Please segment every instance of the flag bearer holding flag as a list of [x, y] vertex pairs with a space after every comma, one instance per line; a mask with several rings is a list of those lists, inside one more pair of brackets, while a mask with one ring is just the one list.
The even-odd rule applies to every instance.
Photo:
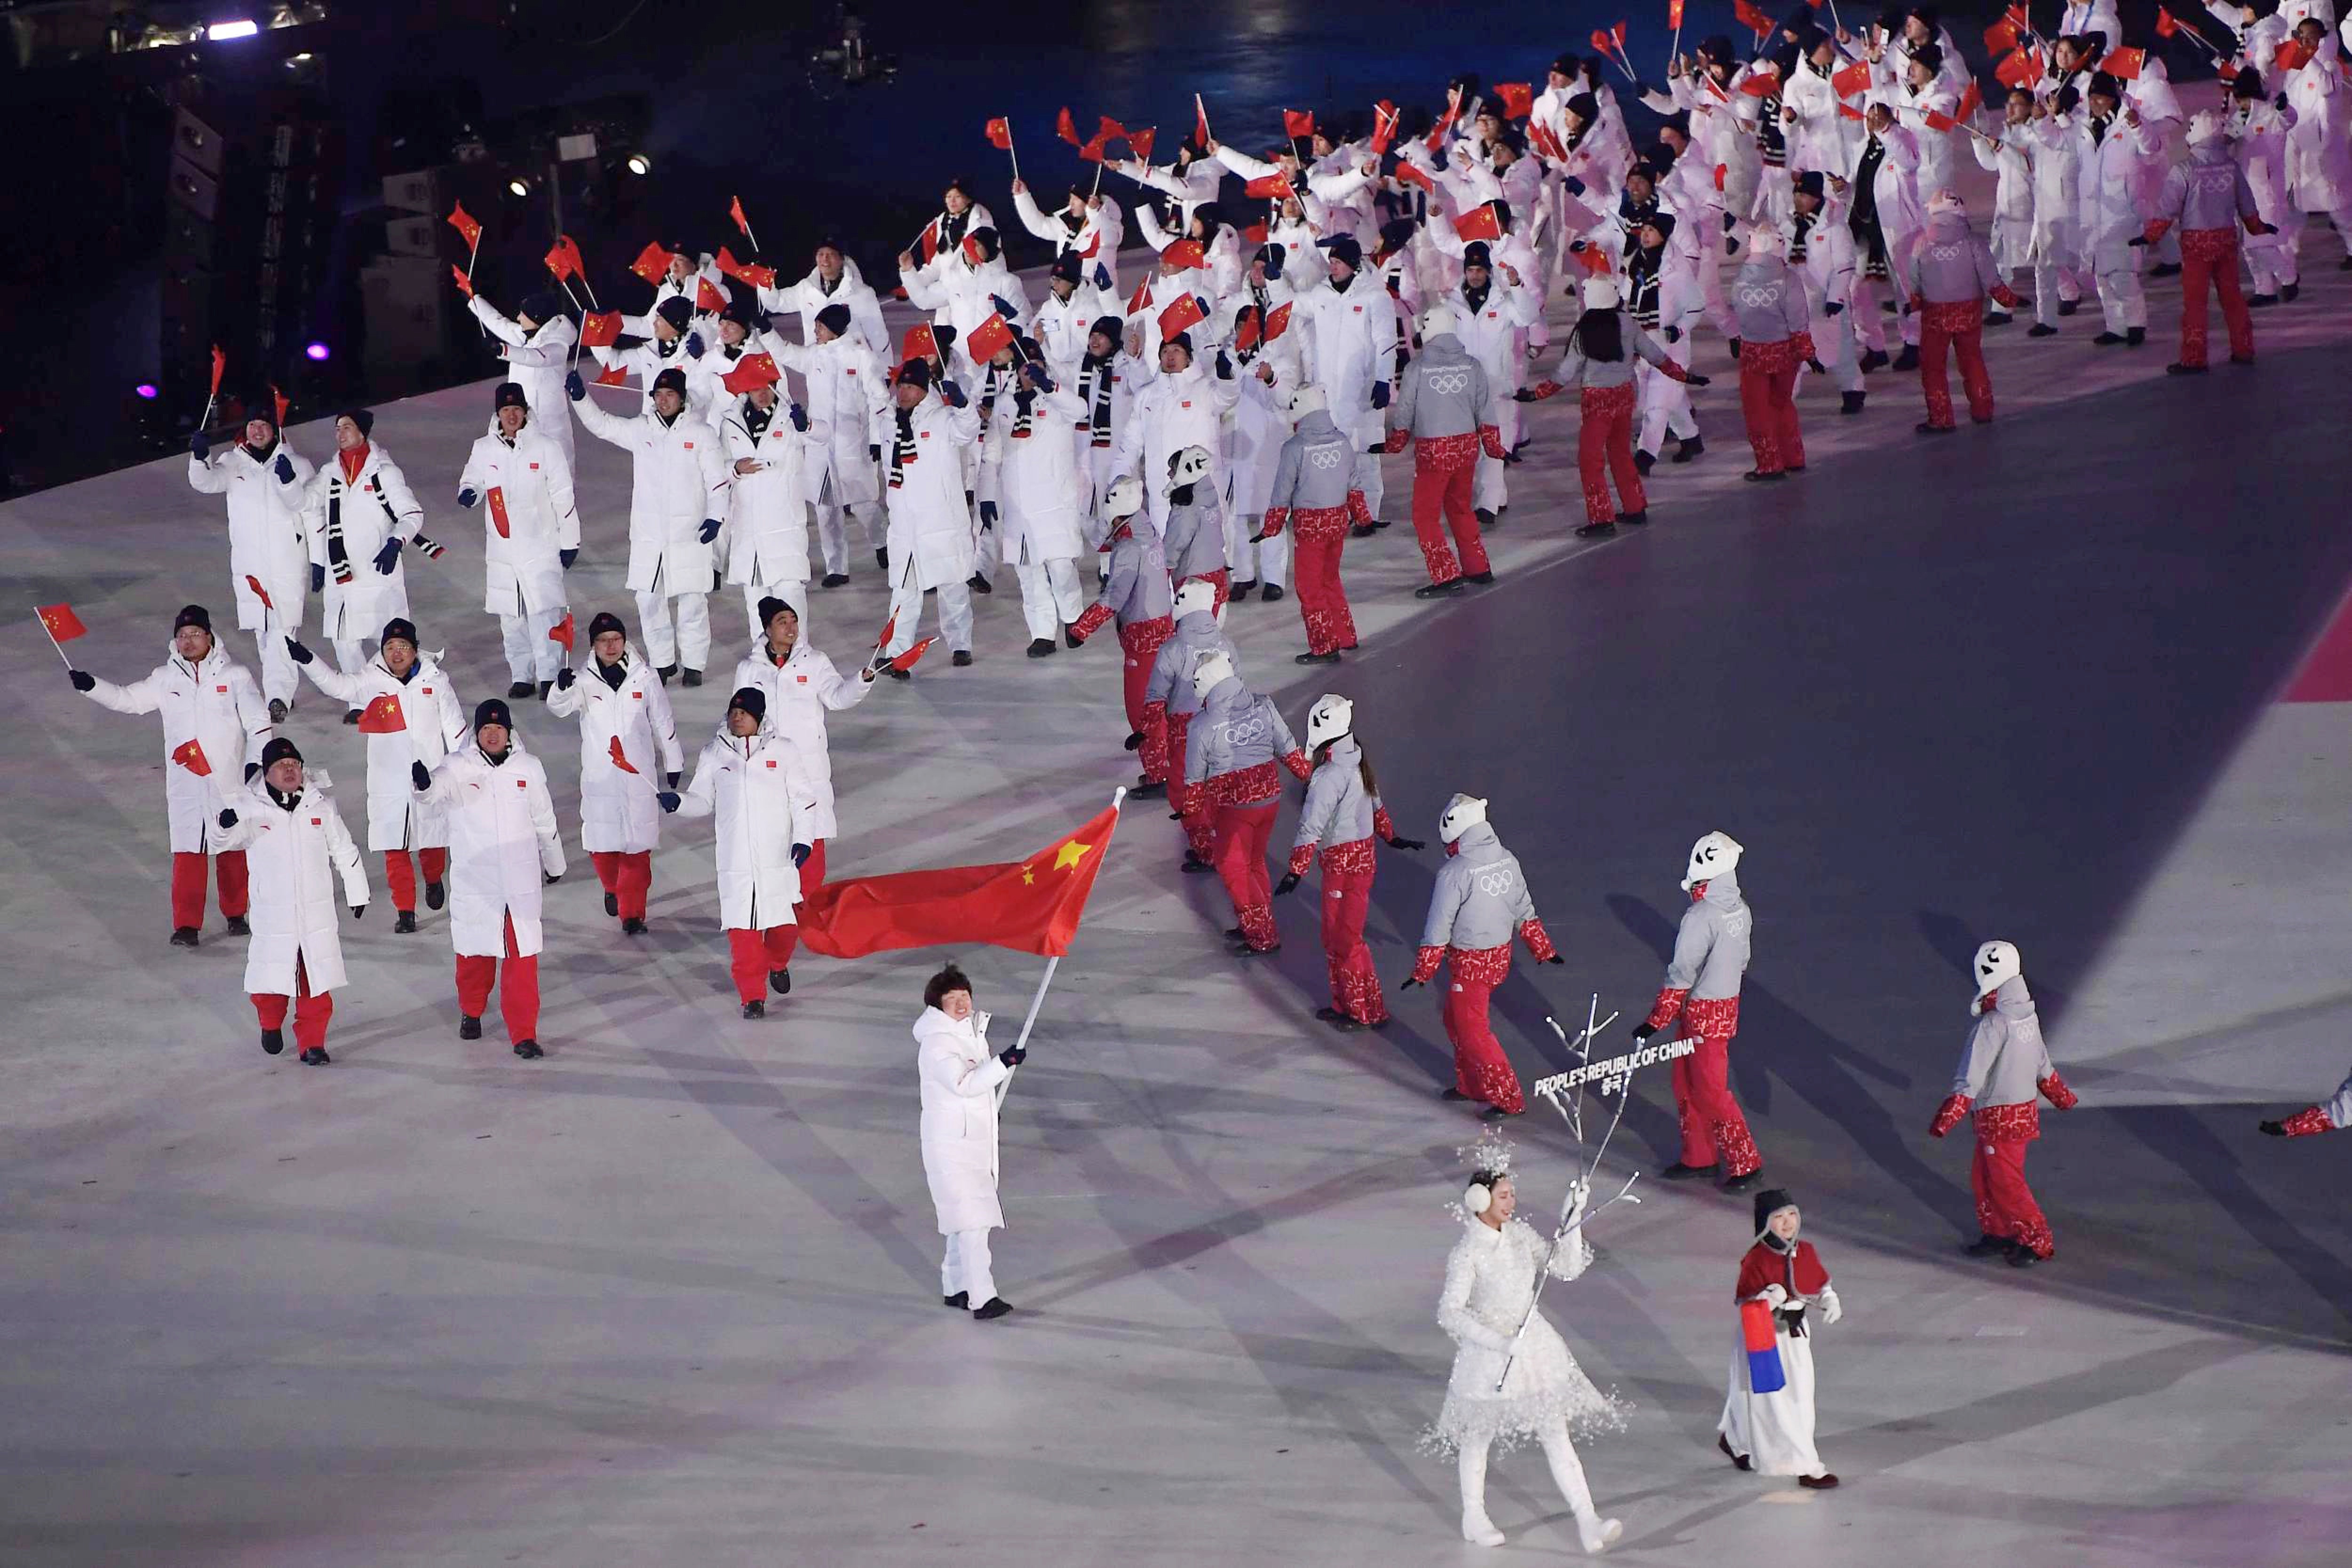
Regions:
[[[1838, 1478], [1827, 1470], [1815, 1448], [1815, 1384], [1811, 1330], [1816, 1306], [1820, 1323], [1835, 1324], [1843, 1316], [1842, 1302], [1812, 1244], [1798, 1239], [1802, 1216], [1790, 1193], [1777, 1188], [1759, 1192], [1755, 1199], [1756, 1240], [1742, 1258], [1734, 1296], [1744, 1323], [1732, 1350], [1726, 1404], [1718, 1424], [1718, 1448], [1742, 1471], [1796, 1478], [1802, 1488], [1822, 1490], [1837, 1487]], [[1743, 1331], [1752, 1317], [1761, 1332], [1752, 1335]], [[1780, 1384], [1770, 1383], [1776, 1361]]]
[[355, 920], [362, 917], [370, 900], [361, 856], [340, 815], [322, 771], [306, 776], [301, 755], [289, 738], [276, 736], [263, 747], [261, 772], [216, 817], [225, 842], [247, 856], [251, 867], [254, 924], [244, 982], [260, 1020], [262, 1051], [274, 1056], [283, 1051], [283, 1028], [290, 1003], [299, 1061], [307, 1066], [331, 1062], [323, 1043], [333, 1009], [332, 994], [346, 979], [340, 946], [336, 876]]
[[788, 993], [803, 868], [813, 855], [818, 836], [810, 817], [814, 794], [801, 773], [801, 755], [769, 723], [766, 692], [755, 684], [738, 690], [730, 701], [721, 734], [704, 747], [687, 793], [666, 789], [658, 797], [663, 810], [688, 818], [715, 818], [717, 873], [722, 926], [729, 941], [730, 972], [744, 1019], [765, 1017], [765, 992]]
[[422, 862], [428, 908], [442, 907], [449, 843], [446, 821], [440, 812], [417, 803], [411, 789], [410, 764], [422, 761], [430, 768], [466, 741], [466, 715], [447, 672], [418, 648], [418, 632], [411, 621], [396, 617], [384, 623], [376, 655], [355, 673], [340, 672], [292, 637], [287, 651], [320, 690], [362, 714], [357, 727], [368, 737], [367, 807], [368, 849], [382, 853], [396, 916], [394, 931], [403, 934], [416, 931], [416, 861]]
[[247, 778], [258, 771], [263, 747], [273, 734], [269, 713], [249, 673], [218, 647], [206, 609], [192, 603], [175, 616], [171, 653], [147, 677], [121, 686], [73, 669], [72, 685], [103, 706], [130, 716], [160, 712], [167, 765], [164, 769], [171, 851], [172, 945], [194, 948], [203, 919], [210, 854], [218, 854], [218, 902], [230, 935], [247, 935], [247, 862], [243, 851], [230, 846], [215, 818], [227, 783], [215, 779], [215, 768], [245, 766]]
[[943, 1305], [969, 1310], [977, 1320], [998, 1319], [1013, 1310], [996, 1291], [988, 1233], [1005, 1224], [999, 1197], [998, 1089], [1026, 1057], [1025, 1048], [1019, 1044], [993, 1054], [985, 1037], [992, 1015], [974, 1008], [971, 983], [952, 964], [937, 973], [925, 987], [924, 1010], [914, 1024], [921, 1100], [920, 1140], [925, 1173], [945, 1247], [941, 1273]]
[[550, 433], [570, 434], [559, 390], [545, 427], [536, 421], [522, 383], [502, 382], [494, 395], [496, 428], [475, 441], [460, 477], [457, 504], [467, 510], [487, 498], [484, 542], [485, 610], [498, 618], [511, 682], [509, 698], [547, 697], [564, 652], [554, 632], [568, 612], [563, 572], [577, 557], [581, 542], [570, 447]]
[[547, 706], [551, 715], [580, 719], [582, 846], [590, 853], [605, 894], [605, 914], [620, 917], [625, 935], [644, 934], [652, 852], [659, 840], [660, 790], [676, 789], [685, 764], [666, 689], [654, 667], [628, 643], [620, 617], [601, 612], [590, 622], [591, 657], [577, 674], [569, 667], [561, 670]]
[[266, 390], [247, 402], [249, 413], [240, 443], [214, 461], [208, 435], [200, 429], [191, 438], [188, 479], [195, 492], [227, 497], [230, 567], [240, 629], [254, 632], [271, 723], [282, 722], [299, 687], [294, 667], [284, 653], [281, 638], [300, 632], [310, 578], [308, 544], [302, 517], [304, 495], [315, 470], [282, 439], [273, 398]]

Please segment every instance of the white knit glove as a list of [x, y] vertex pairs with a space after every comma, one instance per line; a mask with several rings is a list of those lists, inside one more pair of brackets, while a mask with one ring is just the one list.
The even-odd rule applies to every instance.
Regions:
[[1833, 1288], [1825, 1285], [1819, 1297], [1823, 1310], [1823, 1321], [1829, 1324], [1836, 1324], [1843, 1317], [1842, 1303]]

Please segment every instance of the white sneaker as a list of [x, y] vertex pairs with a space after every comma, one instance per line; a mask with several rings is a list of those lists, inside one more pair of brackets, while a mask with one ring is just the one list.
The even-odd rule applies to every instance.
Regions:
[[1622, 1522], [1614, 1519], [1603, 1519], [1595, 1514], [1578, 1521], [1579, 1534], [1583, 1550], [1589, 1554], [1599, 1554], [1620, 1539], [1622, 1532]]
[[1481, 1511], [1475, 1512], [1465, 1511], [1461, 1527], [1464, 1539], [1471, 1543], [1487, 1547], [1498, 1546], [1504, 1543], [1505, 1536]]

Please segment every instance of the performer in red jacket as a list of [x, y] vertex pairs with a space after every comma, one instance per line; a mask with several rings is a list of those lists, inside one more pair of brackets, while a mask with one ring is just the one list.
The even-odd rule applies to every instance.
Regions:
[[1843, 1316], [1842, 1304], [1813, 1245], [1798, 1239], [1802, 1216], [1790, 1193], [1777, 1188], [1758, 1193], [1754, 1203], [1757, 1239], [1743, 1256], [1735, 1291], [1735, 1305], [1759, 1301], [1772, 1312], [1775, 1348], [1786, 1381], [1779, 1390], [1754, 1392], [1745, 1337], [1735, 1332], [1727, 1400], [1718, 1426], [1718, 1448], [1740, 1470], [1796, 1477], [1801, 1487], [1820, 1490], [1836, 1487], [1839, 1479], [1824, 1467], [1815, 1448], [1815, 1377], [1811, 1352], [1813, 1321], [1834, 1325]]

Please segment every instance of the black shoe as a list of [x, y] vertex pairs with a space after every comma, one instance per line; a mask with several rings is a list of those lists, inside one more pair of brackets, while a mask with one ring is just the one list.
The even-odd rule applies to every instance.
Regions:
[[772, 993], [778, 995], [788, 995], [792, 988], [792, 981], [788, 968], [771, 970], [769, 977], [770, 987]]
[[545, 1054], [534, 1039], [526, 1039], [515, 1042], [512, 1049], [515, 1055], [523, 1060], [539, 1060]]
[[268, 1029], [261, 1031], [260, 1045], [265, 1053], [274, 1056], [282, 1053], [284, 1043], [282, 1030]]
[[1924, 422], [1915, 425], [1915, 434], [1926, 435], [1937, 435], [1956, 433], [1956, 426], [1948, 424], [1937, 424], [1931, 422]]
[[226, 917], [226, 934], [234, 936], [250, 936], [251, 933], [249, 923], [245, 915], [230, 915]]
[[1224, 929], [1221, 935], [1227, 942], [1246, 942], [1246, 934], [1243, 927], [1237, 926]]
[[1267, 583], [1264, 588], [1260, 596], [1263, 602], [1274, 602], [1281, 601], [1286, 597], [1286, 591], [1281, 584]]
[[888, 565], [888, 558], [887, 547], [877, 547], [875, 551], [875, 555], [877, 567], [887, 571]]
[[1241, 942], [1230, 946], [1228, 951], [1234, 956], [1239, 957], [1270, 956], [1279, 953], [1282, 947], [1278, 942], [1266, 947], [1261, 948]]
[[1866, 350], [1861, 355], [1857, 367], [1865, 373], [1885, 366], [1890, 362], [1888, 356], [1879, 350]]
[[1376, 530], [1377, 525], [1370, 524], [1352, 525], [1349, 530], [1350, 537], [1361, 538], [1370, 537]]
[[1464, 580], [1458, 576], [1446, 581], [1425, 584], [1412, 591], [1415, 598], [1429, 599], [1448, 595], [1461, 591], [1465, 585]]
[[1654, 454], [1644, 451], [1636, 451], [1633, 456], [1633, 461], [1638, 474], [1647, 477], [1654, 468], [1656, 458]]
[[1659, 1179], [1673, 1180], [1714, 1179], [1720, 1166], [1713, 1164], [1702, 1166], [1695, 1166], [1679, 1161], [1659, 1171]]
[[1748, 1457], [1736, 1453], [1729, 1446], [1727, 1437], [1718, 1433], [1717, 1446], [1719, 1450], [1740, 1470], [1747, 1471], [1751, 1469], [1751, 1461]]
[[325, 1049], [321, 1046], [313, 1048], [303, 1055], [302, 1059], [307, 1065], [326, 1065], [331, 1064], [331, 1060]]
[[845, 585], [851, 580], [845, 572], [826, 572], [819, 582], [822, 589], [832, 589]]
[[533, 683], [527, 681], [516, 681], [510, 685], [507, 695], [509, 699], [519, 699], [530, 697], [535, 690]]
[[356, 708], [351, 708], [346, 711], [341, 720], [344, 725], [354, 727], [358, 725], [362, 715], [362, 710]]
[[2209, 372], [2209, 367], [2204, 364], [2190, 365], [2184, 362], [2174, 362], [2167, 365], [2167, 374], [2176, 376], [2203, 375]]
[[547, 701], [553, 687], [553, 684], [551, 680], [539, 682], [537, 688], [537, 698], [542, 702]]
[[661, 683], [666, 686], [677, 673], [678, 666], [675, 664], [659, 666], [656, 673]]
[[1799, 1486], [1808, 1490], [1833, 1490], [1840, 1484], [1837, 1475], [1826, 1472], [1820, 1476], [1797, 1478]]
[[1982, 321], [1985, 328], [1995, 328], [2003, 327], [2012, 324], [2014, 318], [2012, 314], [2008, 312], [1992, 312], [1989, 311]]
[[2150, 268], [2148, 276], [2152, 277], [2165, 277], [2179, 275], [2182, 270], [2181, 265], [2174, 263], [2159, 263]]
[[2281, 303], [2281, 297], [2277, 294], [2251, 294], [2246, 298], [2245, 304], [2251, 308], [2262, 308], [2274, 307]]
[[1336, 651], [1318, 653], [1310, 652], [1294, 655], [1294, 663], [1304, 665], [1335, 664], [1340, 662], [1341, 655]]
[[969, 1306], [968, 1292], [960, 1291], [953, 1294], [943, 1296], [942, 1301], [943, 1306], [965, 1311]]
[[1761, 1166], [1745, 1174], [1731, 1177], [1723, 1183], [1722, 1190], [1732, 1193], [1741, 1193], [1752, 1189], [1761, 1182], [1763, 1173]]
[[415, 932], [418, 928], [414, 910], [403, 910], [397, 912], [393, 928], [394, 934], [411, 934]]
[[2012, 1243], [2006, 1257], [2010, 1266], [2023, 1269], [2036, 1266], [2044, 1260], [2021, 1243]]
[[2067, 300], [2062, 299], [2057, 306], [2057, 313], [2061, 318], [2070, 317], [2077, 313], [2081, 302], [2077, 300]]
[[1164, 798], [1167, 787], [1166, 780], [1154, 780], [1139, 778], [1137, 784], [1129, 789], [1129, 794], [1139, 799]]
[[742, 1018], [747, 1019], [762, 1019], [766, 1016], [764, 1000], [755, 999], [741, 1003], [740, 1012]]
[[1840, 412], [1842, 415], [1858, 414], [1864, 411], [1867, 393], [1861, 391], [1843, 392]]
[[951, 658], [951, 665], [955, 667], [971, 667], [973, 663], [973, 655], [971, 650], [954, 650]]
[[1688, 462], [1704, 454], [1706, 449], [1703, 436], [1695, 435], [1679, 441], [1676, 451], [1670, 456], [1669, 461], [1677, 464]]
[[1441, 1091], [1440, 1097], [1442, 1101], [1461, 1103], [1485, 1103], [1476, 1097], [1463, 1092], [1457, 1086], [1449, 1085]]
[[972, 591], [982, 594], [992, 594], [992, 587], [985, 577], [976, 571], [967, 580], [967, 588]]
[[2283, 302], [2293, 303], [2299, 298], [2300, 287], [2299, 282], [2283, 286], [2280, 296]]
[[1966, 1255], [1975, 1257], [1986, 1257], [2004, 1253], [2013, 1245], [2008, 1239], [1983, 1233], [1977, 1241], [1961, 1249]]
[[1228, 602], [1239, 601], [1247, 599], [1259, 586], [1258, 579], [1231, 585], [1227, 594]]
[[608, 917], [614, 917], [618, 915], [617, 896], [615, 893], [608, 891], [603, 894], [604, 911]]
[[1524, 1107], [1518, 1110], [1511, 1110], [1496, 1105], [1489, 1104], [1478, 1113], [1481, 1120], [1493, 1122], [1524, 1114]]
[[1918, 366], [1918, 350], [1916, 345], [1906, 344], [1892, 364], [1892, 369], [1899, 373], [1916, 370]]
[[992, 1320], [1003, 1317], [1013, 1310], [1012, 1306], [1001, 1297], [992, 1297], [989, 1301], [972, 1312], [972, 1317], [977, 1320]]
[[1475, 585], [1490, 585], [1495, 580], [1493, 570], [1488, 570], [1466, 575], [1465, 580]]
[[1613, 520], [1591, 521], [1574, 529], [1575, 536], [1579, 538], [1604, 538], [1613, 536], [1617, 531], [1616, 524]]
[[684, 671], [684, 685], [689, 687], [699, 687], [703, 683], [703, 674], [700, 670], [689, 668]]
[[1618, 520], [1621, 525], [1639, 527], [1647, 525], [1648, 521], [1646, 510], [1621, 514]]
[[2232, 353], [2229, 358], [2229, 362], [2233, 365], [2250, 367], [2255, 362], [2252, 355], [2240, 355]]
[[2053, 325], [2037, 322], [2028, 329], [2027, 336], [2037, 339], [2055, 335], [2059, 329]]
[[1065, 645], [1072, 649], [1079, 648], [1083, 642], [1066, 625], [1064, 634]]
[[2338, 265], [2338, 271], [2352, 271], [2352, 255], [2347, 255]]
[[889, 677], [895, 680], [905, 682], [912, 679], [910, 671], [891, 666], [887, 669], [887, 673]]
[[281, 725], [285, 723], [289, 710], [289, 706], [283, 699], [273, 698], [268, 700], [268, 709], [273, 725]]
[[1180, 867], [1181, 873], [1189, 874], [1203, 874], [1213, 873], [1215, 868], [1210, 861], [1202, 858], [1188, 847]]
[[2134, 347], [2143, 346], [2146, 340], [2146, 328], [2137, 326], [2126, 329], [2126, 345]]
[[438, 881], [428, 881], [425, 885], [425, 891], [426, 904], [429, 909], [436, 911], [443, 907], [446, 901], [446, 891], [444, 883]]
[[480, 1018], [462, 1015], [458, 1034], [461, 1040], [468, 1040], [480, 1039], [483, 1033]]
[[1029, 658], [1041, 658], [1053, 655], [1056, 651], [1054, 642], [1049, 638], [1034, 638], [1027, 647], [1026, 653]]
[[2125, 336], [2110, 331], [2103, 330], [2091, 340], [2093, 346], [2103, 347], [2120, 346], [2128, 340]]
[[1324, 1007], [1316, 1009], [1315, 1018], [1344, 1032], [1352, 1032], [1364, 1027], [1360, 1020], [1336, 1008]]
[[647, 929], [646, 921], [642, 917], [627, 917], [623, 919], [621, 928], [624, 935], [635, 936], [645, 934]]
[[1788, 476], [1788, 470], [1768, 473], [1758, 470], [1749, 470], [1742, 477], [1748, 482], [1776, 482], [1785, 480]]

